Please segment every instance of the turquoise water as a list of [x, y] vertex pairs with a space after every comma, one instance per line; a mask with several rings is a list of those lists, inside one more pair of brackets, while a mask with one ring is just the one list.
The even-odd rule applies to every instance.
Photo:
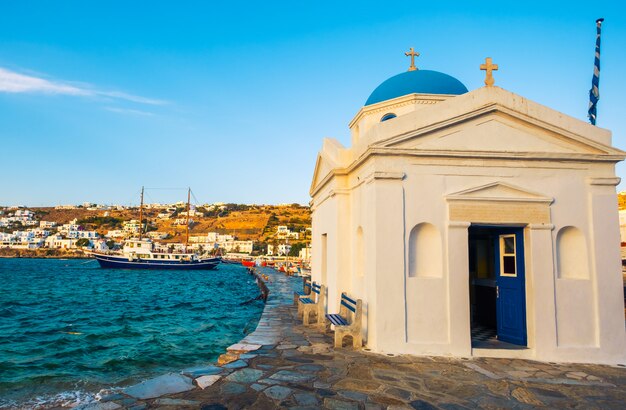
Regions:
[[93, 260], [0, 259], [0, 407], [34, 407], [41, 404], [48, 406], [89, 401], [101, 390], [128, 385], [167, 371], [176, 371], [215, 360], [230, 345], [255, 329], [263, 308], [262, 302], [252, 300], [259, 294], [256, 284], [243, 267], [235, 265], [219, 265], [218, 270], [201, 271], [113, 270], [101, 269]]

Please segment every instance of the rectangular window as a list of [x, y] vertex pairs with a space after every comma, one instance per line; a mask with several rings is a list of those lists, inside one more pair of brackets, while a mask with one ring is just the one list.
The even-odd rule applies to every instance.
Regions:
[[516, 239], [514, 234], [509, 235], [500, 235], [500, 276], [517, 277], [516, 266]]

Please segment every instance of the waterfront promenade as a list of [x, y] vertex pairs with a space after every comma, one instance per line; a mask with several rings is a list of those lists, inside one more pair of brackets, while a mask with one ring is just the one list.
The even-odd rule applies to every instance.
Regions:
[[[225, 357], [229, 364], [186, 370], [186, 374], [205, 386], [203, 390], [188, 383], [179, 393], [159, 397], [143, 398], [117, 394], [85, 408], [98, 409], [128, 408], [136, 410], [178, 408], [229, 409], [251, 408], [258, 409], [288, 408], [299, 409], [327, 408], [332, 409], [394, 409], [535, 408], [571, 408], [598, 409], [623, 408], [626, 397], [626, 368], [591, 365], [552, 364], [521, 360], [499, 359], [458, 359], [434, 357], [390, 356], [370, 353], [364, 350], [336, 349], [332, 348], [332, 333], [325, 334], [319, 328], [302, 326], [295, 318], [293, 299], [294, 279], [268, 269], [262, 269], [271, 278], [268, 284], [271, 294], [257, 329], [242, 341], [243, 345], [233, 347], [240, 353]], [[151, 396], [149, 386], [126, 390], [136, 396]]]

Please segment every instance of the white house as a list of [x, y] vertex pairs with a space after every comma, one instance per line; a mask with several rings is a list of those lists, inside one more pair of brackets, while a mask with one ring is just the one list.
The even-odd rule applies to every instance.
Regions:
[[234, 252], [250, 254], [253, 249], [254, 241], [248, 241], [232, 240], [230, 241], [218, 242], [219, 247], [223, 249], [227, 252]]
[[299, 239], [299, 233], [297, 232], [293, 232], [286, 226], [278, 226], [277, 229], [276, 233], [276, 237], [279, 239], [295, 239], [295, 240]]
[[90, 240], [98, 238], [99, 235], [98, 234], [96, 231], [80, 230], [81, 231], [77, 231], [77, 235], [76, 238], [83, 239], [90, 239]]
[[499, 87], [489, 86], [470, 91], [457, 79], [437, 71], [412, 70], [390, 78], [377, 87], [349, 124], [352, 144], [344, 148], [336, 139], [325, 139], [316, 163], [311, 189], [313, 230], [312, 279], [328, 286], [327, 312], [338, 312], [341, 291], [364, 301], [364, 335], [368, 348], [378, 352], [431, 355], [516, 357], [549, 361], [611, 363], [626, 362], [626, 345], [617, 202], [615, 164], [625, 158], [626, 153], [611, 146], [611, 132], [541, 105]]
[[92, 249], [93, 250], [97, 252], [105, 252], [109, 250], [109, 248], [104, 239], [97, 239], [93, 241], [92, 241], [91, 245]]
[[105, 236], [111, 238], [122, 238], [125, 236], [125, 232], [122, 230], [108, 230]]
[[47, 229], [56, 227], [57, 223], [53, 221], [43, 221], [43, 220], [39, 222], [40, 229], [41, 228]]
[[307, 261], [311, 259], [311, 248], [310, 244], [300, 249], [298, 257], [301, 259], [305, 261]]
[[45, 239], [45, 246], [49, 248], [56, 249], [70, 249], [75, 247], [76, 239], [64, 239], [62, 235], [57, 234], [49, 236]]
[[273, 245], [268, 245], [267, 254], [269, 256], [284, 256], [288, 255], [291, 250], [292, 245], [288, 244], [278, 244], [277, 248], [278, 248], [276, 253]]

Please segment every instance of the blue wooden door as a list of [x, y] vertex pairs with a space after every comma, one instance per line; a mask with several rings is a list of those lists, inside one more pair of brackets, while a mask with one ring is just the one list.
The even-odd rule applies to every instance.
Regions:
[[498, 340], [518, 345], [527, 346], [525, 290], [524, 246], [523, 237], [523, 228], [510, 228], [495, 230], [496, 237], [494, 242], [495, 250], [495, 265], [497, 288], [496, 311]]

